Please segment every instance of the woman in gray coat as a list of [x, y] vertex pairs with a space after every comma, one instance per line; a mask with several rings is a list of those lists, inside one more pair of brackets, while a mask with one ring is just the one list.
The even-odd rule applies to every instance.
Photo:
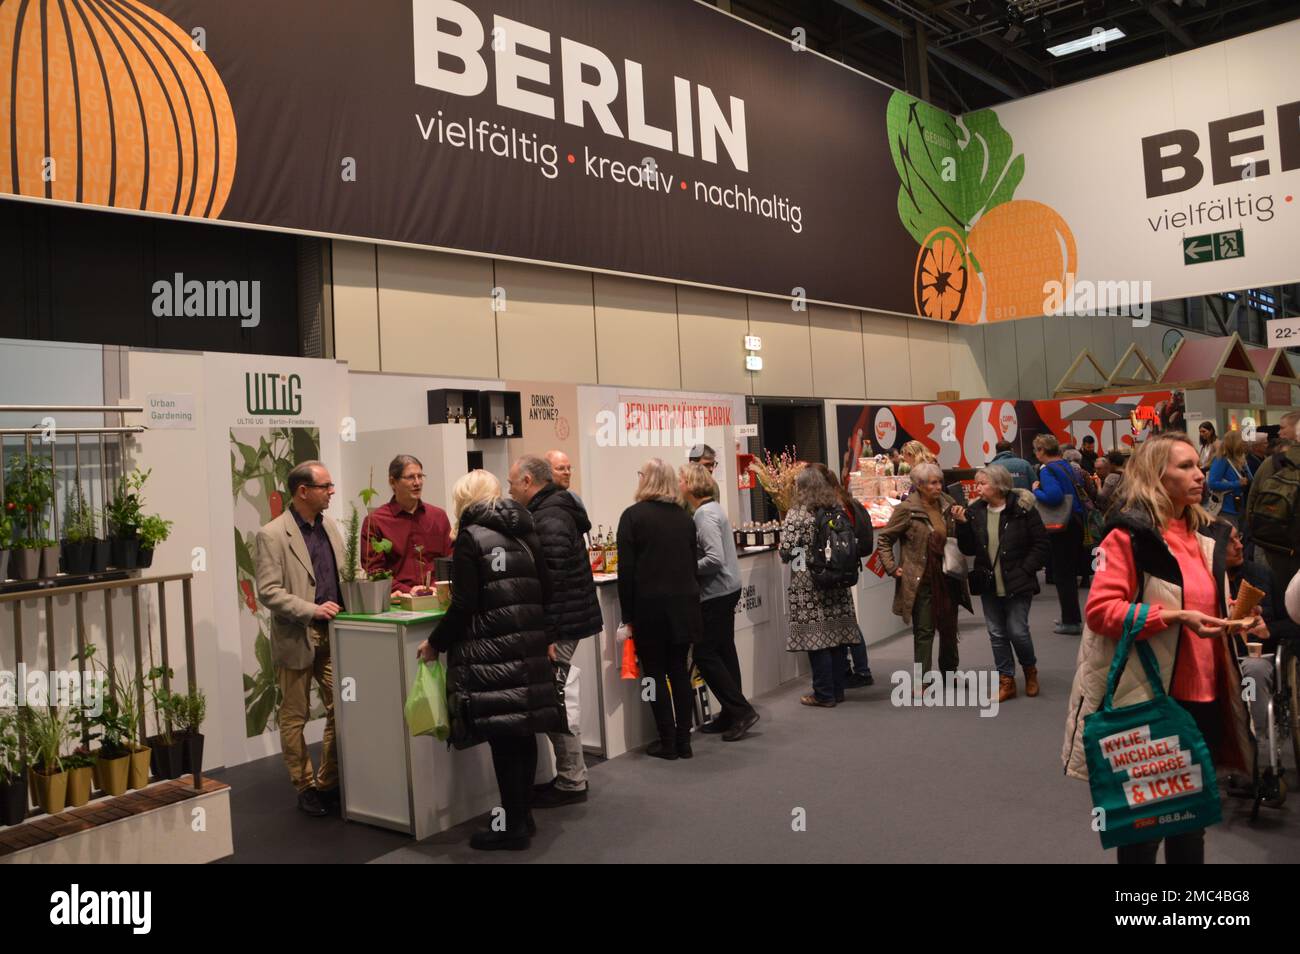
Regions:
[[808, 651], [813, 677], [813, 694], [801, 697], [801, 703], [809, 706], [832, 707], [845, 699], [846, 663], [843, 647], [861, 641], [850, 587], [820, 589], [815, 586], [808, 570], [808, 558], [814, 544], [817, 511], [824, 508], [840, 512], [840, 503], [835, 492], [815, 468], [805, 467], [796, 477], [792, 505], [783, 522], [780, 552], [782, 560], [793, 565], [787, 592], [790, 618], [787, 648], [789, 652]]
[[700, 585], [702, 636], [693, 646], [694, 663], [721, 708], [721, 715], [699, 729], [705, 733], [721, 733], [724, 741], [736, 741], [744, 737], [760, 717], [741, 691], [741, 672], [735, 645], [735, 616], [741, 593], [741, 578], [732, 529], [725, 510], [720, 503], [718, 487], [707, 468], [698, 462], [680, 468], [679, 477], [683, 498], [692, 512], [696, 528], [697, 555], [696, 575]]

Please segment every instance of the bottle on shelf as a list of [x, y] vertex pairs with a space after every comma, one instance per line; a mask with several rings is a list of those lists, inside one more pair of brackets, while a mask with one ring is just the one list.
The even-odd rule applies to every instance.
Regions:
[[452, 407], [449, 402], [446, 406], [446, 423], [453, 423]]
[[514, 425], [508, 414], [505, 418], [505, 433], [507, 437], [514, 437]]
[[595, 533], [591, 538], [588, 552], [589, 560], [593, 574], [605, 573], [605, 553], [602, 542], [601, 528], [598, 527]]
[[605, 573], [616, 573], [618, 569], [618, 554], [616, 538], [612, 531], [606, 535], [605, 554]]
[[503, 422], [499, 419], [493, 419], [493, 428], [494, 436], [499, 437], [503, 437]]
[[478, 432], [478, 420], [476, 416], [475, 408], [471, 405], [468, 410], [466, 419], [467, 431], [468, 436], [473, 437], [477, 436]]

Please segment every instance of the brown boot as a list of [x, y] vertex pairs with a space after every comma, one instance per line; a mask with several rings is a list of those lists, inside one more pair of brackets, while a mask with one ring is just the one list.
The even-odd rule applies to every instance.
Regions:
[[1014, 677], [1000, 675], [999, 680], [1000, 685], [999, 690], [999, 704], [1017, 696], [1017, 689]]
[[1024, 667], [1025, 689], [1027, 697], [1036, 697], [1039, 693], [1039, 687], [1038, 676], [1036, 667]]

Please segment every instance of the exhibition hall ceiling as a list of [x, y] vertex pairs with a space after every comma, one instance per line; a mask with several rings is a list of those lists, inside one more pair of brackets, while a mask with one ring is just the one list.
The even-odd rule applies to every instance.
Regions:
[[[802, 27], [809, 47], [905, 91], [922, 94], [915, 50], [918, 34], [923, 35], [929, 62], [929, 100], [955, 113], [966, 112], [1084, 80], [1259, 30], [1300, 17], [1298, 0], [1018, 0], [729, 0], [710, 0], [739, 17], [783, 35]], [[1093, 50], [1093, 30], [1120, 29], [1125, 36], [1106, 40], [1104, 49]], [[1089, 36], [1084, 48], [1056, 56], [1048, 48]]]

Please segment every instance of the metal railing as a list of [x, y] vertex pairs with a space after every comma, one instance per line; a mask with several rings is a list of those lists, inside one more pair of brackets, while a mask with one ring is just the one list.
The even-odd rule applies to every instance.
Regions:
[[[112, 596], [115, 590], [130, 590], [131, 616], [130, 628], [137, 676], [137, 700], [140, 716], [138, 741], [143, 744], [148, 736], [145, 702], [144, 676], [148, 669], [145, 664], [145, 623], [141, 605], [142, 590], [156, 586], [159, 624], [159, 643], [163, 690], [171, 692], [171, 656], [169, 644], [167, 601], [167, 583], [180, 582], [184, 633], [186, 688], [192, 693], [197, 687], [192, 600], [192, 573], [112, 580], [0, 594], [0, 621], [8, 611], [12, 618], [15, 671], [24, 663], [24, 629], [23, 608], [26, 603], [44, 604], [47, 664], [51, 673], [58, 671], [58, 645], [55, 620], [55, 599], [72, 596], [75, 614], [75, 638], [77, 658], [84, 659], [87, 646], [87, 595], [103, 593], [103, 618], [107, 657], [107, 674], [111, 691], [117, 692], [118, 630], [114, 619]], [[25, 764], [27, 759], [25, 734], [20, 731], [20, 753]], [[152, 641], [150, 637], [148, 651], [152, 657]], [[83, 743], [89, 730], [83, 727]]]

